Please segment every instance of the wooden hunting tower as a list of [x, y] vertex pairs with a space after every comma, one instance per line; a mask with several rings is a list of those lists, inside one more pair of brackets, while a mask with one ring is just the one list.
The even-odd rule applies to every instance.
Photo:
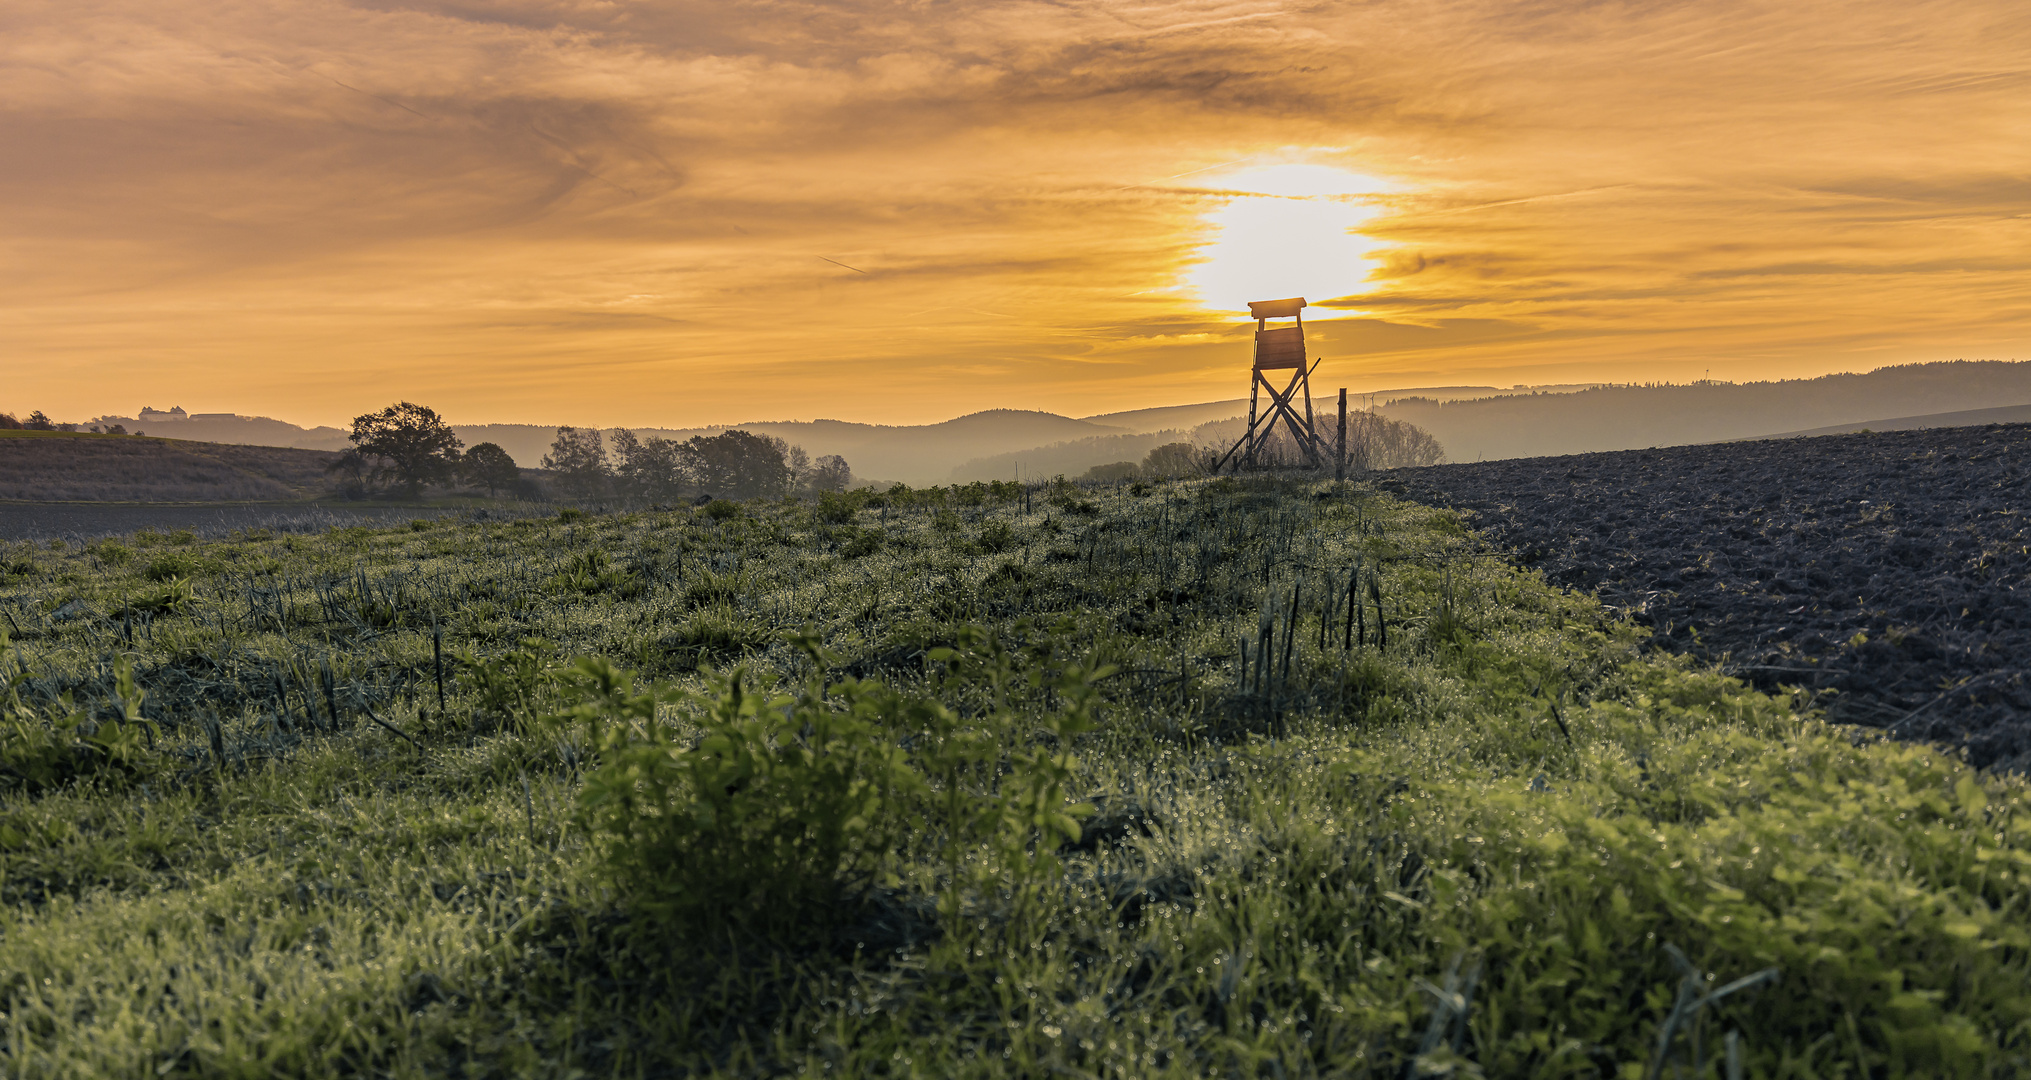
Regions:
[[[1216, 472], [1240, 451], [1239, 463], [1254, 467], [1281, 420], [1310, 466], [1317, 467], [1322, 463], [1323, 441], [1315, 429], [1309, 390], [1309, 376], [1316, 363], [1308, 364], [1301, 313], [1308, 303], [1302, 298], [1249, 302], [1250, 314], [1257, 319], [1247, 432], [1215, 463]], [[1280, 390], [1265, 372], [1292, 370], [1288, 383]], [[1294, 325], [1267, 327], [1269, 319], [1294, 318]], [[1270, 399], [1267, 411], [1260, 409], [1261, 392], [1267, 389]], [[1296, 399], [1302, 398], [1303, 416], [1298, 415]]]

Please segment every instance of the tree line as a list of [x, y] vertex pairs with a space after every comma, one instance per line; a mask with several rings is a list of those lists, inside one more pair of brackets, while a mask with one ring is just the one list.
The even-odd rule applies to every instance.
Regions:
[[[804, 450], [780, 439], [736, 429], [677, 442], [657, 437], [642, 440], [626, 429], [613, 430], [611, 450], [602, 431], [563, 426], [542, 462], [558, 495], [581, 500], [610, 498], [647, 502], [665, 502], [701, 496], [737, 499], [846, 490], [853, 480], [847, 461], [834, 454], [811, 460]], [[329, 468], [348, 493], [365, 493], [372, 484], [386, 485], [413, 499], [427, 487], [462, 483], [497, 494], [539, 495], [512, 457], [499, 445], [485, 441], [468, 448], [433, 409], [406, 401], [354, 418], [348, 440], [353, 444]]]
[[[25, 419], [18, 418], [12, 413], [0, 412], [0, 430], [20, 430], [66, 432], [74, 433], [83, 430], [98, 434], [127, 435], [127, 431], [122, 424], [113, 424], [104, 428], [96, 424], [86, 428], [76, 422], [60, 422], [52, 420], [40, 409], [32, 411]], [[144, 434], [136, 430], [135, 435]]]
[[610, 450], [601, 430], [560, 427], [550, 452], [541, 461], [568, 495], [581, 499], [609, 497], [655, 502], [705, 496], [735, 499], [844, 491], [854, 482], [850, 467], [841, 455], [824, 455], [813, 461], [801, 447], [790, 445], [780, 438], [733, 429], [711, 436], [695, 436], [681, 442], [658, 437], [640, 439], [626, 428], [613, 430]]
[[[1348, 413], [1345, 453], [1349, 473], [1439, 464], [1446, 460], [1445, 450], [1436, 438], [1420, 427], [1363, 410]], [[1193, 431], [1193, 440], [1168, 443], [1152, 448], [1141, 463], [1126, 461], [1093, 466], [1080, 479], [1091, 482], [1117, 482], [1122, 480], [1196, 477], [1210, 474], [1225, 445], [1229, 445], [1245, 427], [1245, 420], [1236, 419], [1204, 423]], [[1284, 429], [1275, 430], [1258, 458], [1263, 465], [1273, 468], [1297, 467], [1308, 459]], [[1328, 463], [1339, 441], [1331, 423], [1321, 423]]]

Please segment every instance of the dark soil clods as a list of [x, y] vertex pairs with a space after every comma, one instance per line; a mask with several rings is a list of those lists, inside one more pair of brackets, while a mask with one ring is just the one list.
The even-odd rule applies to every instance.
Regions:
[[1382, 483], [1418, 500], [1470, 511], [1477, 528], [1560, 585], [1597, 590], [1603, 601], [1652, 628], [1656, 644], [1713, 659], [1766, 690], [1792, 685], [1821, 693], [1830, 718], [1964, 750], [1975, 765], [2031, 769], [2031, 565], [2031, 425], [1993, 425], [1497, 461], [1396, 471]]

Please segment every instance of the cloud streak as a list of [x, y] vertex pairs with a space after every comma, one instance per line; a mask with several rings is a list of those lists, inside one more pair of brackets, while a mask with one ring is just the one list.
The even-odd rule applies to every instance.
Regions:
[[2031, 354], [2030, 15], [1999, 3], [1433, 3], [769, 2], [149, 3], [30, 3], [0, 13], [0, 319], [15, 406], [78, 415], [139, 405], [104, 394], [327, 423], [404, 396], [468, 419], [676, 425], [816, 414], [898, 423], [1007, 404], [1088, 413], [1238, 393], [1246, 339], [1233, 313], [1206, 310], [1188, 289], [1240, 171], [1285, 162], [1311, 162], [1390, 182], [1360, 230], [1376, 242], [1356, 293], [1311, 298], [1351, 317], [1320, 325], [1332, 384], [1792, 376], [1913, 359]]

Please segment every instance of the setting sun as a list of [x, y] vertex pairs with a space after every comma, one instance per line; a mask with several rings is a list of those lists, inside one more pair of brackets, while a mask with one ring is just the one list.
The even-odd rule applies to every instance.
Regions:
[[2014, 5], [1974, 0], [1937, 19], [1863, 5], [1607, 7], [1561, 17], [1497, 4], [1285, 6], [958, 3], [921, 11], [848, 3], [755, 20], [723, 5], [437, 3], [212, 5], [106, 0], [22, 8], [0, 36], [0, 196], [0, 364], [19, 402], [77, 417], [166, 403], [326, 425], [406, 397], [468, 420], [654, 426], [825, 416], [884, 423], [932, 422], [991, 405], [1087, 414], [1225, 396], [1245, 301], [1303, 295], [1314, 302], [1320, 355], [1362, 358], [1340, 372], [1357, 391], [1428, 385], [1802, 377], [1911, 361], [2031, 355], [2027, 267], [2025, 97], [2011, 80], [2026, 42]]
[[1358, 227], [1383, 212], [1375, 197], [1394, 187], [1373, 178], [1322, 165], [1284, 164], [1247, 169], [1213, 180], [1210, 185], [1236, 193], [1204, 218], [1215, 234], [1186, 278], [1189, 286], [1206, 309], [1221, 312], [1244, 311], [1247, 301], [1292, 296], [1326, 299], [1360, 292], [1381, 242], [1361, 234]]

